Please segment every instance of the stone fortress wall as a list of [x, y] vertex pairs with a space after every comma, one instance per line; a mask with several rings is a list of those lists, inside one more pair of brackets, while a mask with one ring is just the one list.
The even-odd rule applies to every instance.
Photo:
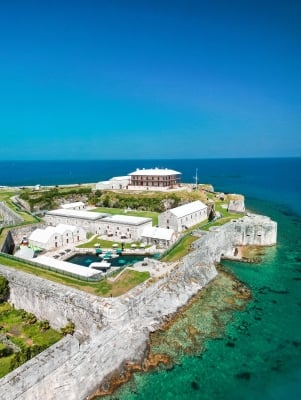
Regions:
[[[43, 352], [31, 361], [35, 367], [33, 374], [27, 363], [0, 380], [2, 399], [5, 400], [37, 398], [63, 400], [78, 400], [87, 398], [107, 377], [120, 369], [125, 361], [142, 361], [145, 355], [150, 331], [158, 329], [166, 317], [172, 315], [194, 295], [217, 275], [215, 263], [220, 261], [222, 256], [233, 256], [235, 246], [249, 244], [272, 245], [276, 243], [277, 224], [266, 217], [251, 215], [203, 233], [193, 245], [194, 249], [172, 270], [162, 278], [151, 284], [146, 282], [119, 298], [103, 299], [0, 266], [0, 272], [9, 279], [11, 290], [10, 301], [30, 312], [34, 312], [39, 318], [48, 319], [52, 325], [58, 327], [65, 324], [68, 318], [75, 322], [77, 331], [75, 337], [66, 340], [66, 347], [72, 350], [62, 362], [59, 352], [48, 361]], [[41, 375], [40, 370], [45, 371]]]
[[42, 223], [33, 224], [24, 226], [20, 226], [9, 228], [8, 234], [6, 236], [0, 248], [0, 251], [4, 253], [11, 254], [12, 254], [14, 250], [22, 241], [24, 237], [28, 238], [33, 231], [38, 228], [46, 228], [47, 224], [40, 222]]
[[5, 226], [14, 225], [15, 225], [23, 221], [22, 217], [21, 217], [7, 206], [6, 205], [4, 202], [0, 202], [0, 215], [2, 218], [2, 222], [0, 219], [0, 228]]

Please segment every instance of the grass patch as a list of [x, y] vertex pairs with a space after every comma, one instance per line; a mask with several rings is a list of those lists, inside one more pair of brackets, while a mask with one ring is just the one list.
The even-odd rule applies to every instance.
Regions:
[[149, 211], [136, 211], [132, 210], [128, 211], [125, 212], [125, 210], [120, 208], [111, 208], [101, 207], [91, 210], [91, 211], [103, 213], [106, 213], [114, 215], [118, 214], [119, 215], [137, 216], [140, 217], [151, 218], [154, 226], [158, 225], [158, 214], [160, 213]]
[[[119, 242], [119, 248], [121, 248], [121, 243], [118, 241], [111, 241], [97, 238], [99, 237], [97, 236], [91, 240], [83, 244], [76, 246], [78, 248], [92, 248], [94, 249], [96, 244], [98, 244], [100, 248], [111, 249], [113, 249], [112, 245], [116, 243], [118, 244]], [[133, 248], [130, 246], [134, 243], [137, 245], [137, 248], [140, 248], [140, 242], [133, 242], [131, 243], [124, 243], [124, 247], [125, 249], [129, 249]]]
[[109, 282], [108, 280], [102, 281], [103, 285], [100, 289], [100, 294], [107, 296], [111, 295], [114, 297], [120, 296], [138, 285], [148, 279], [150, 276], [149, 272], [140, 272], [132, 270], [126, 270], [113, 282]]
[[179, 242], [177, 246], [172, 249], [161, 261], [168, 262], [173, 262], [178, 260], [188, 254], [190, 250], [191, 245], [194, 241], [198, 239], [198, 237], [191, 235], [187, 235]]

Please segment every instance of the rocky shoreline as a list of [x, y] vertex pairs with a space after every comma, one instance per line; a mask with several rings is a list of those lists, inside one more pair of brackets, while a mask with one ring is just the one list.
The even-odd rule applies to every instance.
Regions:
[[[117, 391], [121, 386], [131, 380], [134, 373], [146, 373], [160, 366], [167, 368], [172, 368], [173, 364], [178, 361], [169, 351], [156, 353], [156, 349], [164, 339], [162, 339], [170, 329], [182, 319], [189, 320], [189, 312], [195, 313], [192, 307], [201, 309], [202, 303], [207, 302], [210, 304], [212, 292], [220, 291], [221, 302], [225, 302], [226, 306], [220, 307], [216, 306], [215, 314], [222, 313], [226, 310], [231, 312], [243, 310], [252, 297], [250, 290], [241, 282], [219, 265], [218, 268], [219, 275], [212, 280], [204, 289], [200, 291], [173, 315], [169, 316], [156, 331], [150, 334], [147, 350], [144, 358], [139, 362], [125, 362], [120, 369], [102, 383], [98, 390], [88, 397], [88, 400], [98, 399], [98, 398], [111, 395]], [[185, 323], [184, 328], [188, 334], [191, 345], [183, 351], [186, 354], [193, 354], [202, 352], [200, 341], [198, 338], [201, 334], [202, 330], [190, 323]], [[219, 323], [219, 333], [211, 328], [207, 334], [202, 337], [202, 344], [207, 340], [217, 337], [223, 330], [226, 325]], [[231, 288], [231, 296], [229, 300], [229, 288]], [[178, 347], [175, 351], [182, 353]], [[224, 293], [222, 289], [224, 284]]]

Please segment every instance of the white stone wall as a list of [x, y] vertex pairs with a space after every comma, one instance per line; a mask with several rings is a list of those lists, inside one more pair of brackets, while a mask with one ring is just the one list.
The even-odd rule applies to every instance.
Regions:
[[108, 221], [104, 221], [100, 220], [98, 224], [98, 233], [101, 235], [105, 235], [112, 234], [111, 239], [114, 240], [122, 240], [123, 236], [134, 241], [140, 240], [144, 229], [152, 226], [152, 221], [148, 221], [144, 223], [138, 225], [122, 223], [116, 223]]
[[45, 222], [49, 225], [51, 226], [55, 226], [61, 223], [63, 224], [67, 224], [77, 226], [81, 228], [86, 232], [98, 233], [98, 221], [93, 221], [87, 220], [80, 218], [73, 218], [69, 216], [62, 216], [48, 215], [46, 214], [44, 218]]
[[173, 214], [172, 210], [168, 210], [158, 215], [158, 223], [160, 227], [169, 228], [175, 229], [173, 230], [178, 233], [186, 229], [185, 227], [189, 228], [190, 227], [195, 225], [207, 219], [207, 207], [206, 209], [200, 210], [196, 212], [186, 215], [182, 217], [178, 217]]

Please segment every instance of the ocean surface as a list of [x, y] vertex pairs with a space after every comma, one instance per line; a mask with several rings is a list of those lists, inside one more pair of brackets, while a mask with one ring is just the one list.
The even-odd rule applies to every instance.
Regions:
[[[223, 262], [224, 267], [238, 278], [251, 290], [252, 298], [242, 309], [228, 307], [222, 311], [211, 302], [211, 310], [215, 311], [214, 321], [225, 321], [214, 328], [220, 331], [200, 345], [196, 343], [193, 353], [186, 354], [177, 343], [178, 359], [174, 366], [168, 369], [161, 367], [147, 373], [136, 373], [130, 382], [123, 386], [109, 398], [124, 400], [153, 399], [252, 400], [292, 400], [301, 398], [301, 195], [301, 158], [283, 159], [163, 160], [129, 161], [57, 162], [0, 162], [0, 185], [11, 185], [58, 184], [95, 182], [131, 172], [138, 168], [161, 167], [174, 169], [183, 173], [183, 182], [193, 182], [198, 168], [198, 183], [211, 183], [217, 191], [245, 194], [247, 208], [252, 211], [267, 215], [278, 222], [278, 246], [265, 249], [261, 264], [248, 264]], [[206, 324], [207, 316], [191, 308], [190, 312], [200, 327]], [[184, 338], [187, 327], [184, 320], [174, 334]], [[172, 343], [172, 330], [166, 333], [165, 346], [168, 353], [168, 333]]]

